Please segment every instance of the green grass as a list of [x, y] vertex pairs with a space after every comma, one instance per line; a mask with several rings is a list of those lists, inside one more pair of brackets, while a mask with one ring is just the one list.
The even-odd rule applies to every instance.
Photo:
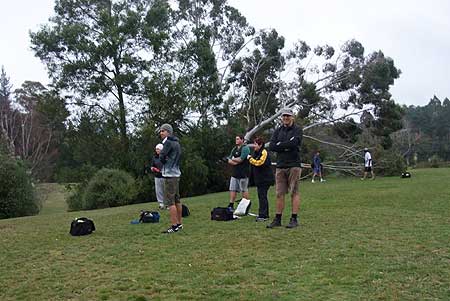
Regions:
[[[307, 300], [450, 300], [450, 252], [449, 248], [450, 226], [450, 169], [412, 170], [412, 179], [378, 178], [374, 181], [362, 181], [353, 178], [330, 179], [325, 183], [302, 182], [301, 227], [292, 230], [283, 228], [266, 229], [264, 223], [255, 223], [251, 216], [230, 222], [209, 221], [210, 210], [214, 207], [227, 205], [228, 193], [220, 193], [186, 199], [192, 215], [184, 220], [185, 228], [179, 233], [171, 235], [159, 234], [168, 226], [168, 213], [163, 211], [161, 223], [132, 225], [128, 222], [138, 216], [140, 209], [156, 209], [156, 203], [144, 204], [84, 212], [65, 212], [64, 193], [59, 186], [44, 187], [46, 201], [41, 215], [0, 221], [0, 300]], [[92, 217], [98, 230], [92, 235], [83, 237], [71, 237], [68, 233], [71, 219], [81, 216]], [[271, 214], [274, 207], [274, 188], [270, 189]], [[290, 209], [288, 205], [282, 222], [287, 225]], [[252, 188], [251, 195], [255, 201], [253, 211], [257, 210], [256, 192]]]

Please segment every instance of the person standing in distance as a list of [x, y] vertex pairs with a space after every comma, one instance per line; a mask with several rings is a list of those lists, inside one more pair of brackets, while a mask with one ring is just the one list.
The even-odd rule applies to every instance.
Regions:
[[375, 176], [373, 170], [371, 154], [368, 149], [367, 147], [365, 148], [364, 149], [364, 174], [362, 179], [361, 177], [361, 180], [365, 180], [367, 176], [368, 172], [372, 173], [371, 174], [371, 179], [374, 180], [375, 178]]
[[312, 181], [310, 182], [314, 183], [315, 181], [315, 176], [318, 175], [320, 179], [320, 182], [324, 182], [325, 181], [322, 177], [322, 166], [320, 156], [320, 152], [318, 149], [317, 151], [313, 158], [313, 172]]
[[294, 123], [293, 111], [289, 108], [283, 110], [281, 117], [282, 125], [276, 129], [271, 138], [270, 143], [269, 150], [277, 153], [276, 172], [275, 178], [276, 180], [276, 215], [273, 221], [266, 228], [272, 228], [281, 226], [282, 215], [285, 205], [285, 195], [291, 193], [292, 211], [290, 221], [286, 228], [294, 228], [298, 226], [298, 212], [300, 204], [299, 182], [301, 174], [301, 167], [300, 148], [303, 134], [301, 128]]
[[230, 155], [228, 159], [228, 164], [232, 165], [232, 175], [230, 179], [230, 184], [229, 188], [230, 194], [230, 201], [228, 207], [233, 209], [237, 193], [242, 192], [242, 197], [248, 199], [249, 195], [248, 191], [249, 173], [250, 168], [248, 159], [247, 158], [250, 153], [250, 148], [246, 145], [244, 145], [244, 138], [241, 134], [235, 137], [235, 146], [232, 150]]
[[164, 232], [169, 234], [178, 232], [183, 228], [182, 221], [182, 206], [179, 191], [179, 184], [181, 173], [180, 169], [181, 147], [178, 138], [173, 135], [173, 127], [169, 124], [163, 124], [160, 128], [160, 136], [162, 140], [163, 147], [160, 153], [160, 159], [163, 165], [162, 171], [162, 175], [164, 179], [164, 205], [168, 207], [169, 211], [171, 226]]

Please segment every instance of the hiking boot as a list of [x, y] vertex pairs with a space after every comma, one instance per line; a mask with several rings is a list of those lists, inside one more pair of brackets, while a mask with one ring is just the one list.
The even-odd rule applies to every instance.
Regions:
[[293, 228], [298, 227], [299, 224], [298, 223], [297, 219], [295, 219], [291, 218], [289, 224], [285, 227], [288, 228]]
[[168, 229], [162, 232], [164, 234], [172, 234], [178, 232], [178, 226], [170, 226]]
[[255, 221], [258, 222], [264, 222], [268, 221], [268, 218], [266, 217], [261, 217], [257, 216]]
[[281, 220], [275, 219], [270, 223], [270, 224], [265, 227], [267, 228], [271, 228], [280, 227], [281, 225]]

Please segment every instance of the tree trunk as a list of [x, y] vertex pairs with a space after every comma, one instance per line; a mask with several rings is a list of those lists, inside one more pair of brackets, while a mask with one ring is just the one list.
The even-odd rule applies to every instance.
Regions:
[[126, 110], [124, 102], [123, 93], [123, 89], [119, 84], [118, 87], [118, 91], [119, 113], [119, 129], [120, 133], [122, 150], [123, 154], [122, 159], [122, 166], [125, 170], [129, 170], [130, 166], [129, 155], [129, 141], [127, 133], [126, 114]]

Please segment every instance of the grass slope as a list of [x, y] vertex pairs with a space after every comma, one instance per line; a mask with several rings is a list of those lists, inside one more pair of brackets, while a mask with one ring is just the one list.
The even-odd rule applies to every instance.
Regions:
[[[0, 221], [0, 300], [287, 300], [450, 300], [450, 254], [448, 242], [450, 231], [450, 188], [449, 184], [450, 169], [425, 169], [412, 171], [412, 179], [378, 178], [374, 181], [361, 181], [357, 179], [330, 179], [325, 183], [302, 182], [301, 227], [291, 230], [283, 228], [266, 229], [264, 223], [255, 223], [252, 217], [230, 222], [209, 221], [210, 208], [227, 204], [228, 193], [220, 193], [185, 199], [191, 210], [191, 217], [184, 219], [185, 229], [174, 235], [159, 234], [168, 224], [168, 213], [162, 212], [162, 223], [133, 225], [128, 222], [138, 216], [139, 210], [156, 208], [156, 203], [143, 204], [85, 212], [64, 212], [63, 191], [57, 187], [41, 187], [41, 194], [47, 198], [41, 215]], [[92, 235], [84, 237], [71, 237], [68, 233], [70, 221], [77, 216], [92, 217], [98, 230]], [[274, 188], [270, 189], [271, 214], [274, 213]], [[282, 223], [287, 224], [290, 215], [284, 214]], [[256, 200], [256, 191], [251, 189], [252, 199]], [[253, 211], [258, 209], [255, 201]]]

